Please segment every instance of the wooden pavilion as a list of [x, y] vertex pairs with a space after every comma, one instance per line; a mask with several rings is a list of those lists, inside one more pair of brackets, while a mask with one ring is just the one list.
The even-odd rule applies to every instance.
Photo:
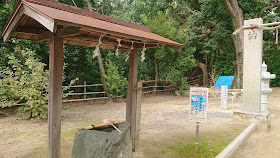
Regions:
[[[160, 44], [166, 45], [174, 49], [179, 50], [182, 44], [178, 43], [155, 34], [151, 33], [148, 27], [128, 22], [86, 10], [64, 4], [50, 0], [20, 0], [17, 4], [13, 12], [5, 26], [2, 32], [4, 42], [6, 42], [11, 38], [15, 38], [33, 40], [44, 41], [49, 42], [49, 91], [48, 114], [48, 157], [53, 158], [60, 157], [61, 114], [62, 98], [62, 81], [63, 59], [63, 44], [68, 44], [89, 47], [96, 47], [97, 44], [102, 49], [116, 50], [117, 48], [122, 52], [129, 51], [133, 46], [132, 53], [129, 53], [129, 75], [127, 91], [126, 114], [126, 121], [131, 123], [131, 133], [132, 143], [135, 139], [136, 125], [136, 111], [137, 103], [136, 94], [138, 63], [138, 49], [144, 46], [147, 48], [156, 47]], [[118, 39], [121, 39], [121, 47], [119, 44]], [[98, 44], [101, 39], [102, 45]]]

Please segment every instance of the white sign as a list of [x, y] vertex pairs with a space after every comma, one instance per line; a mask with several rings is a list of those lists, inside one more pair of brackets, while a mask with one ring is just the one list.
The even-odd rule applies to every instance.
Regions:
[[228, 86], [227, 85], [223, 85], [222, 87], [221, 85], [221, 107], [227, 109], [228, 103]]
[[208, 88], [198, 87], [191, 87], [190, 90], [190, 103], [191, 107], [189, 116], [189, 120], [195, 122], [206, 122], [207, 120], [207, 113], [208, 95]]

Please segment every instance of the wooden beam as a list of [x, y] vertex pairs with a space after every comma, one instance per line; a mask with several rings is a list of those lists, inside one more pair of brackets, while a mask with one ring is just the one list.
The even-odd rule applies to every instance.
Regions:
[[38, 29], [36, 29], [28, 27], [24, 27], [18, 26], [15, 30], [15, 32], [20, 33], [28, 34], [33, 35], [38, 35], [44, 32], [46, 32], [46, 30]]
[[25, 5], [23, 5], [23, 13], [27, 15], [37, 21], [51, 32], [55, 33], [57, 30], [57, 29], [56, 25], [52, 19], [41, 14], [37, 12]]
[[[152, 48], [157, 47], [160, 45], [158, 44], [152, 44], [146, 43], [145, 46], [147, 48]], [[136, 43], [135, 46], [137, 48], [143, 48], [144, 44], [142, 43]]]
[[3, 41], [6, 42], [10, 39], [12, 31], [14, 31], [16, 27], [17, 26], [19, 21], [23, 14], [23, 7], [21, 6], [17, 13], [16, 13], [14, 17], [10, 23], [7, 27], [8, 27], [5, 31], [5, 33], [3, 35]]
[[56, 158], [60, 157], [60, 153], [61, 131], [61, 118], [62, 96], [62, 81], [63, 59], [63, 40], [55, 33], [51, 33], [50, 36], [50, 41], [49, 62], [49, 91], [48, 112], [48, 158]]
[[129, 75], [127, 91], [127, 95], [126, 112], [126, 121], [129, 122], [130, 122], [131, 129], [131, 133], [132, 145], [133, 151], [135, 151], [135, 147], [136, 129], [136, 120], [137, 102], [137, 89], [138, 63], [138, 49], [136, 48], [134, 48], [132, 52], [132, 53], [129, 54]]
[[178, 51], [180, 51], [181, 47], [182, 46], [172, 45], [168, 45], [167, 43], [167, 46]]
[[[58, 37], [69, 37], [74, 36], [80, 34], [80, 29], [76, 27], [69, 27], [65, 28], [61, 28], [57, 30], [57, 33]], [[49, 39], [50, 35], [50, 32], [48, 31], [46, 32], [42, 32], [44, 33], [39, 34], [38, 40], [42, 40]]]
[[[74, 40], [88, 41], [97, 42], [99, 41], [99, 38], [91, 36], [77, 35], [79, 36], [71, 37], [65, 37], [65, 39]], [[119, 45], [118, 44], [118, 42], [116, 41], [114, 41], [106, 39], [102, 38], [104, 39], [101, 39], [102, 43], [105, 44], [109, 44], [115, 46]], [[123, 43], [121, 43], [122, 47], [129, 48], [131, 47], [131, 45]]]
[[[74, 37], [65, 37], [65, 39], [74, 40], [89, 41], [98, 42], [99, 40], [99, 38], [91, 36], [78, 35]], [[105, 39], [101, 39], [102, 43], [105, 44], [109, 44], [115, 46], [119, 45], [118, 44], [118, 42], [113, 40]], [[131, 44], [126, 42], [121, 42], [122, 48], [131, 48]], [[144, 47], [149, 48], [158, 47], [158, 44], [150, 44], [148, 43], [144, 45], [146, 46]], [[144, 44], [142, 43], [137, 43], [133, 45], [135, 46], [133, 47], [138, 48], [143, 48]]]
[[59, 37], [66, 37], [78, 35], [80, 34], [80, 28], [74, 27], [68, 27], [66, 28], [62, 28], [58, 29], [58, 31], [57, 32]]
[[[150, 38], [146, 37], [136, 36], [138, 35], [125, 34], [118, 32], [111, 31], [98, 28], [96, 28], [88, 26], [84, 26], [77, 24], [69, 23], [59, 20], [55, 20], [56, 23], [60, 25], [69, 25], [77, 27], [81, 27], [82, 30], [86, 30], [90, 32], [98, 33], [103, 34], [110, 34], [112, 36], [122, 38], [136, 39], [142, 41], [150, 42], [151, 40]], [[181, 45], [170, 45], [170, 42], [165, 42], [158, 40], [153, 40], [153, 43], [158, 43], [167, 45], [172, 48], [178, 50], [180, 49]]]
[[50, 39], [50, 37], [52, 33], [48, 31], [47, 31], [45, 32], [44, 32], [40, 34], [39, 33], [38, 40], [40, 40]]

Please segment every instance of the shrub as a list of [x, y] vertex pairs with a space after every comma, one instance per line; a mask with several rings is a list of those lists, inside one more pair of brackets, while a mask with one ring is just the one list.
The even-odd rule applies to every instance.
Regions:
[[115, 100], [117, 96], [124, 95], [126, 94], [126, 88], [128, 83], [126, 78], [119, 74], [118, 67], [113, 64], [111, 60], [108, 60], [107, 64], [106, 62], [107, 72], [105, 76], [107, 82], [108, 88], [108, 89], [110, 92], [112, 99]]
[[[45, 64], [39, 61], [39, 59], [35, 58], [35, 52], [28, 50], [24, 51], [20, 51], [22, 58], [21, 60], [17, 59], [14, 55], [9, 55], [8, 66], [0, 68], [0, 75], [2, 78], [0, 82], [0, 90], [1, 98], [0, 103], [2, 106], [2, 108], [10, 106], [16, 104], [21, 103], [25, 104], [19, 108], [18, 111], [17, 116], [24, 119], [36, 118], [38, 119], [43, 118], [43, 119], [47, 118], [48, 91], [48, 71], [44, 70]], [[67, 97], [70, 92], [66, 93], [68, 94], [63, 94], [63, 97]], [[71, 83], [74, 84], [73, 80]], [[67, 88], [63, 89], [66, 90]]]

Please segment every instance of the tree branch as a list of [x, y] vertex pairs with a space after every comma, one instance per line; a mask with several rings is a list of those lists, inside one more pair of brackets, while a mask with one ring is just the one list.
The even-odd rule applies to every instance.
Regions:
[[186, 5], [183, 7], [182, 8], [186, 9], [193, 14], [199, 13], [197, 11], [193, 11], [188, 5]]
[[235, 18], [235, 12], [232, 7], [231, 3], [227, 0], [221, 0], [224, 5], [226, 9], [229, 13], [232, 19]]
[[262, 8], [262, 9], [259, 14], [256, 14], [255, 16], [256, 18], [261, 16], [264, 11], [272, 9], [276, 7], [280, 6], [280, 2], [277, 2], [277, 0], [275, 0], [273, 4], [270, 6], [269, 6]]
[[87, 4], [89, 11], [92, 11], [93, 13], [93, 9], [90, 1], [88, 0], [84, 0]]
[[77, 6], [74, 0], [72, 0], [72, 1], [75, 6], [76, 8]]

